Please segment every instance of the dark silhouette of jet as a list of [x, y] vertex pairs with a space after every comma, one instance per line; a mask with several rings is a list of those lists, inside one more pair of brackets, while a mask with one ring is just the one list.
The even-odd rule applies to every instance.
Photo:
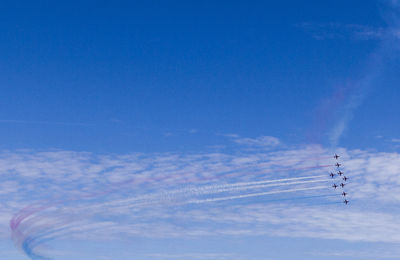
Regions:
[[335, 166], [339, 168], [341, 165], [342, 164], [336, 163]]
[[340, 176], [344, 174], [344, 173], [339, 170], [337, 174]]
[[349, 201], [345, 199], [343, 202], [347, 205], [349, 202]]
[[342, 183], [339, 185], [343, 188], [345, 185], [346, 184]]
[[343, 179], [345, 181], [349, 180], [348, 179], [348, 177], [344, 176]]
[[335, 184], [334, 184], [331, 186], [335, 189], [339, 186]]
[[344, 192], [341, 194], [345, 197], [347, 194], [348, 193]]
[[339, 155], [335, 154], [334, 157], [336, 160], [340, 157]]
[[333, 177], [336, 175], [331, 172], [330, 174], [331, 178], [335, 178]]

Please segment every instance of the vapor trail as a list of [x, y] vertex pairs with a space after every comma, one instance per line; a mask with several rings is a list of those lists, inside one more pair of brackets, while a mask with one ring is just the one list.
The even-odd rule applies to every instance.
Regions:
[[258, 181], [248, 182], [244, 182], [229, 184], [218, 185], [212, 186], [210, 187], [221, 187], [219, 188], [227, 187], [242, 186], [251, 185], [262, 184], [279, 182], [292, 181], [308, 179], [312, 179], [326, 177], [326, 175], [317, 175], [313, 176], [298, 177], [292, 178], [286, 178], [270, 180]]
[[[126, 209], [134, 207], [145, 207], [151, 205], [156, 205], [164, 202], [179, 205], [227, 200], [273, 194], [319, 189], [320, 187], [273, 191], [238, 195], [235, 196], [193, 200], [189, 198], [196, 196], [208, 195], [226, 192], [241, 192], [247, 190], [251, 190], [274, 187], [315, 183], [327, 181], [329, 179], [321, 179], [327, 175], [316, 175], [310, 176], [252, 181], [231, 183], [215, 185], [216, 184], [197, 187], [185, 187], [152, 194], [146, 194], [129, 199], [107, 202], [96, 205], [84, 205], [81, 207], [63, 207], [63, 210], [73, 214], [75, 212], [79, 214], [83, 209], [87, 211], [86, 218], [93, 216], [107, 208], [116, 208], [120, 207]], [[40, 255], [35, 252], [35, 248], [41, 244], [56, 237], [62, 237], [74, 230], [73, 226], [67, 228], [50, 228], [50, 230], [45, 226], [36, 226], [37, 222], [41, 220], [37, 213], [53, 208], [55, 209], [59, 206], [74, 201], [87, 201], [91, 199], [117, 191], [117, 186], [111, 189], [64, 200], [60, 200], [52, 202], [45, 202], [41, 205], [36, 203], [23, 209], [12, 218], [10, 223], [13, 239], [25, 253], [29, 257], [34, 260], [46, 260], [51, 259]], [[322, 166], [310, 166], [299, 168], [303, 170], [306, 169], [319, 168], [328, 166], [324, 165]], [[192, 182], [195, 186], [205, 179], [203, 179]], [[288, 168], [275, 170], [280, 171], [294, 170]], [[145, 182], [152, 182], [156, 179], [149, 179]], [[45, 230], [43, 233], [38, 230]], [[60, 223], [55, 225], [60, 227]]]
[[204, 188], [197, 188], [191, 192], [197, 195], [205, 195], [218, 193], [227, 192], [232, 192], [246, 190], [253, 189], [257, 189], [273, 187], [284, 186], [294, 185], [301, 184], [307, 184], [314, 183], [332, 181], [328, 179], [322, 179], [318, 180], [306, 181], [288, 182], [278, 183], [267, 184], [245, 185], [234, 185], [221, 188], [206, 187]]
[[[312, 180], [327, 176], [325, 175], [316, 175], [314, 176], [301, 177], [289, 178], [284, 178], [280, 179], [259, 181], [234, 183], [230, 184], [212, 185], [197, 187], [185, 187], [173, 190], [166, 191], [155, 193], [156, 194], [138, 196], [133, 198], [109, 202], [103, 203], [99, 205], [95, 206], [91, 206], [91, 208], [95, 207], [97, 208], [121, 206], [137, 202], [142, 204], [148, 202], [165, 201], [172, 200], [178, 197], [182, 194], [186, 196], [200, 195], [204, 195], [225, 192], [238, 190], [242, 189], [243, 190], [262, 188], [268, 187], [281, 186], [300, 184], [312, 183], [316, 182], [331, 181], [328, 179]], [[310, 182], [304, 181], [300, 182], [300, 180], [311, 180]], [[298, 181], [296, 182], [286, 182], [288, 181]]]
[[245, 198], [262, 196], [274, 194], [288, 193], [293, 192], [301, 191], [314, 190], [320, 189], [324, 189], [328, 188], [325, 186], [318, 186], [316, 187], [306, 188], [294, 189], [277, 191], [265, 192], [247, 194], [241, 195], [224, 197], [220, 198], [213, 198], [209, 199], [197, 200], [188, 201], [187, 203], [196, 203], [196, 204], [200, 203], [204, 203], [222, 201], [238, 199]]
[[[168, 193], [168, 192], [161, 194], [155, 195], [155, 197], [151, 199], [144, 199], [138, 198], [135, 204], [133, 200], [128, 201], [120, 202], [116, 205], [107, 205], [113, 207], [124, 207], [125, 205], [129, 205], [129, 207], [134, 207], [154, 205], [167, 202], [174, 204], [173, 200], [180, 198], [184, 201], [176, 202], [178, 205], [182, 205], [194, 203], [199, 202], [208, 202], [231, 199], [258, 196], [273, 194], [277, 194], [290, 192], [311, 190], [318, 189], [327, 189], [327, 186], [316, 186], [318, 187], [303, 188], [287, 190], [277, 190], [265, 192], [239, 195], [217, 198], [195, 200], [191, 200], [185, 201], [183, 197], [177, 196], [173, 197], [172, 195], [183, 192], [183, 190], [179, 190]], [[261, 185], [243, 186], [227, 188], [220, 189], [207, 191], [202, 190], [198, 191], [195, 195], [208, 195], [226, 192], [238, 192], [246, 190], [266, 188], [280, 186], [285, 186], [303, 184], [315, 183], [329, 181], [331, 180], [316, 180], [314, 181], [294, 182], [273, 184]], [[103, 204], [96, 206], [99, 208], [103, 208], [105, 205]], [[332, 195], [337, 197], [337, 194]], [[94, 208], [89, 208], [92, 210]]]
[[[215, 185], [211, 185], [200, 187], [196, 187], [184, 188], [161, 192], [155, 194], [138, 196], [133, 198], [110, 202], [103, 203], [98, 205], [92, 205], [87, 208], [93, 209], [107, 207], [116, 207], [134, 203], [140, 203], [144, 205], [148, 202], [164, 201], [171, 200], [179, 196], [179, 194], [183, 194], [187, 196], [212, 194], [231, 191], [245, 190], [278, 186], [301, 184], [308, 183], [304, 181], [300, 182], [287, 182], [289, 181], [312, 180], [326, 176], [324, 175], [315, 175], [313, 176], [309, 176], [269, 180], [248, 182], [242, 182], [227, 184]], [[80, 200], [78, 197], [62, 201], [48, 202], [45, 204], [35, 207], [32, 205], [25, 208], [15, 215], [10, 221], [10, 227], [14, 241], [21, 241], [23, 234], [20, 233], [19, 227], [22, 222], [33, 215], [38, 212], [64, 204], [68, 202]], [[81, 199], [90, 199], [98, 196], [107, 194], [107, 192], [97, 192], [93, 194], [82, 196]], [[324, 181], [326, 180], [319, 180], [317, 181], [312, 181], [309, 183]]]
[[[330, 167], [335, 166], [334, 164], [327, 164], [327, 165], [307, 166], [303, 167], [291, 168], [275, 169], [263, 171], [260, 173], [245, 173], [245, 174], [250, 175], [259, 175], [269, 173], [280, 172], [297, 171], [301, 171], [315, 169]], [[207, 181], [215, 179], [219, 179], [229, 177], [236, 177], [244, 174], [243, 172], [238, 172], [240, 173], [234, 172], [236, 173], [232, 173], [223, 175], [218, 175], [205, 178], [201, 178], [200, 180], [205, 181]]]

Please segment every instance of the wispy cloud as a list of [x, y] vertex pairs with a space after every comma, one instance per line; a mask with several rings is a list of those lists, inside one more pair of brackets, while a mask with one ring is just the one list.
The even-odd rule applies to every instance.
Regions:
[[151, 253], [146, 255], [153, 258], [162, 259], [211, 259], [215, 260], [234, 259], [238, 259], [238, 256], [235, 255], [230, 253], [224, 253], [226, 254], [218, 253], [185, 253], [177, 254], [157, 253]]
[[302, 29], [309, 34], [314, 38], [318, 40], [346, 39], [361, 40], [380, 40], [384, 37], [386, 32], [384, 27], [374, 27], [366, 25], [358, 24], [353, 24], [333, 23], [335, 22], [327, 23], [305, 22], [296, 26]]
[[243, 145], [255, 148], [257, 147], [260, 148], [260, 147], [267, 148], [272, 148], [277, 146], [280, 144], [280, 140], [278, 138], [270, 136], [261, 136], [256, 138], [240, 137], [239, 135], [235, 134], [224, 134], [223, 136], [230, 138], [232, 141], [240, 145]]
[[374, 250], [368, 249], [352, 250], [330, 251], [326, 251], [326, 250], [318, 252], [311, 252], [308, 254], [322, 257], [326, 256], [341, 257], [350, 257], [353, 259], [399, 259], [400, 255], [400, 251], [396, 249], [390, 248], [390, 249], [379, 248]]
[[7, 124], [5, 123], [12, 124], [30, 124], [49, 125], [53, 125], [72, 126], [89, 126], [94, 125], [89, 123], [70, 122], [52, 121], [45, 121], [27, 120], [10, 120], [2, 119], [1, 121], [0, 119], [0, 123]]
[[[376, 50], [369, 55], [366, 60], [362, 75], [357, 78], [353, 78], [349, 83], [335, 86], [335, 90], [329, 98], [323, 100], [318, 112], [317, 124], [319, 128], [326, 127], [318, 130], [327, 132], [329, 141], [332, 148], [336, 148], [339, 143], [340, 138], [342, 137], [355, 115], [356, 110], [361, 106], [373, 89], [378, 87], [378, 83], [380, 82], [388, 60], [399, 54], [399, 50], [398, 46], [400, 41], [399, 35], [400, 29], [398, 4], [394, 3], [385, 2], [387, 9], [383, 14], [383, 19], [387, 21], [387, 27], [383, 28], [375, 28], [363, 25], [330, 23], [325, 24], [311, 23], [304, 23], [299, 26], [309, 32], [317, 39], [351, 38], [362, 39], [374, 39], [379, 40], [379, 44]], [[334, 123], [327, 123], [327, 118]]]
[[[0, 196], [1, 200], [0, 221], [2, 240], [9, 237], [7, 230], [8, 221], [15, 216], [22, 216], [19, 231], [23, 242], [30, 238], [31, 250], [35, 251], [42, 241], [60, 238], [95, 240], [101, 237], [116, 239], [123, 237], [152, 237], [251, 236], [255, 235], [301, 237], [379, 242], [400, 242], [400, 226], [397, 220], [400, 216], [400, 210], [394, 210], [400, 201], [400, 155], [396, 153], [382, 153], [359, 150], [338, 149], [344, 164], [343, 170], [349, 178], [348, 191], [351, 203], [343, 210], [339, 191], [335, 192], [328, 183], [319, 190], [315, 190], [321, 183], [311, 183], [312, 179], [292, 179], [310, 176], [328, 175], [333, 166], [323, 167], [332, 163], [334, 157], [321, 147], [306, 146], [282, 150], [258, 150], [230, 153], [199, 153], [185, 154], [171, 153], [110, 155], [64, 151], [5, 151], [0, 153], [0, 179], [5, 180]], [[277, 179], [287, 182], [283, 185], [270, 181]], [[34, 206], [19, 213], [22, 208], [30, 204]], [[202, 201], [194, 207], [193, 201]], [[192, 223], [181, 227], [179, 223]]]

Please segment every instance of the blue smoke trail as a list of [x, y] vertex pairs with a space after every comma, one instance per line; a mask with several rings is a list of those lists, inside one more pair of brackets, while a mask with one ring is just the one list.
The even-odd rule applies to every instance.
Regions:
[[33, 260], [53, 260], [53, 258], [47, 257], [38, 253], [38, 252], [34, 251], [35, 248], [40, 245], [52, 240], [63, 235], [64, 234], [56, 234], [62, 231], [68, 230], [68, 227], [62, 227], [64, 228], [59, 228], [51, 229], [48, 231], [42, 232], [33, 236], [27, 236], [23, 241], [21, 247], [24, 252], [27, 256]]
[[29, 238], [27, 238], [25, 239], [22, 244], [22, 248], [25, 254], [32, 260], [52, 260], [52, 258], [49, 258], [34, 252], [33, 248], [37, 245], [35, 242], [36, 239], [27, 237]]

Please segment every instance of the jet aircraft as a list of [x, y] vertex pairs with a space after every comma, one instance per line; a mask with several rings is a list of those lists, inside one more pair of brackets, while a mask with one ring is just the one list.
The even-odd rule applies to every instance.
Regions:
[[346, 184], [342, 183], [339, 185], [343, 188], [345, 185]]
[[349, 202], [346, 198], [343, 202], [347, 205]]
[[334, 184], [331, 186], [335, 189], [339, 186], [335, 184]]
[[339, 170], [337, 174], [340, 176], [344, 174], [344, 173]]
[[335, 166], [339, 168], [341, 165], [342, 164], [336, 163]]
[[349, 180], [348, 179], [348, 177], [344, 176], [343, 179], [345, 181]]
[[329, 176], [331, 176], [331, 178], [334, 178], [335, 174], [331, 172]]
[[334, 157], [336, 160], [340, 157], [339, 155], [335, 154]]
[[345, 197], [347, 194], [348, 193], [344, 192], [341, 194]]

